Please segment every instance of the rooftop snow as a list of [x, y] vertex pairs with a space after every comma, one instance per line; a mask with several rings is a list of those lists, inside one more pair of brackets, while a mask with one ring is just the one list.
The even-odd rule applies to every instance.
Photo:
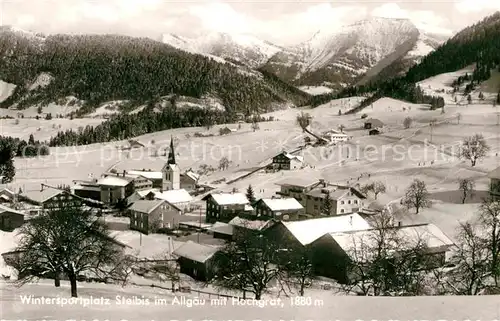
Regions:
[[184, 189], [179, 189], [177, 190], [170, 190], [162, 192], [156, 192], [155, 194], [155, 198], [164, 200], [171, 204], [184, 203], [191, 202], [193, 199], [191, 195]]
[[99, 185], [110, 186], [117, 186], [122, 187], [127, 186], [130, 182], [122, 177], [112, 176], [108, 176], [98, 180], [97, 184]]
[[249, 204], [249, 202], [247, 198], [244, 194], [240, 193], [212, 193], [214, 194], [210, 194], [218, 205], [245, 205]]
[[295, 177], [291, 177], [277, 183], [277, 185], [285, 185], [294, 186], [305, 187], [309, 187], [317, 183], [319, 183], [319, 179], [309, 178]]
[[229, 225], [246, 228], [247, 229], [256, 230], [260, 230], [264, 229], [269, 226], [269, 225], [271, 221], [269, 220], [265, 221], [259, 220], [252, 220], [241, 218], [237, 216], [236, 215], [229, 223]]
[[157, 180], [162, 179], [162, 172], [154, 171], [140, 171], [132, 170], [127, 172], [128, 174], [141, 176], [148, 179], [153, 179]]
[[[394, 227], [396, 234], [398, 240], [403, 240], [407, 243], [406, 247], [415, 246], [421, 243], [430, 249], [444, 247], [448, 247], [454, 245], [453, 241], [441, 231], [438, 227], [433, 224], [422, 224], [420, 225], [415, 225], [398, 227]], [[330, 233], [331, 237], [335, 240], [338, 245], [348, 253], [350, 253], [355, 250], [355, 244], [362, 244], [369, 247], [371, 242], [376, 242], [376, 238], [373, 234], [375, 230], [371, 229], [372, 230], [355, 231], [340, 233]], [[406, 246], [398, 241], [398, 244], [392, 244], [396, 248], [403, 248]]]
[[298, 210], [303, 209], [303, 206], [294, 198], [284, 198], [280, 199], [277, 198], [273, 199], [262, 199], [262, 202], [268, 206], [272, 211], [289, 210]]
[[49, 188], [45, 188], [41, 191], [42, 190], [35, 190], [27, 191], [23, 192], [20, 196], [36, 202], [38, 203], [42, 203], [62, 193], [63, 191], [57, 189]]
[[22, 215], [24, 216], [25, 214], [24, 213], [8, 207], [4, 206], [0, 204], [0, 214], [7, 212], [9, 213], [13, 213], [17, 214]]
[[282, 222], [282, 223], [302, 245], [307, 245], [326, 234], [333, 233], [353, 231], [370, 229], [371, 227], [366, 220], [362, 218], [359, 214], [355, 213], [356, 214], [345, 215], [341, 215], [323, 218], [311, 219], [302, 221], [286, 222]]
[[213, 255], [219, 251], [219, 248], [217, 247], [195, 243], [191, 241], [187, 241], [187, 242], [175, 250], [174, 250], [173, 254], [182, 257], [198, 262], [203, 263], [210, 259]]
[[149, 214], [153, 211], [159, 206], [165, 202], [164, 200], [137, 200], [139, 201], [135, 201], [129, 209], [132, 211], [134, 211], [142, 213]]
[[142, 198], [143, 197], [144, 197], [150, 193], [158, 193], [159, 191], [159, 189], [155, 188], [151, 188], [153, 189], [140, 190], [135, 192]]
[[211, 232], [229, 235], [232, 235], [233, 233], [233, 226], [229, 224], [221, 222], [216, 222], [210, 228], [206, 229]]

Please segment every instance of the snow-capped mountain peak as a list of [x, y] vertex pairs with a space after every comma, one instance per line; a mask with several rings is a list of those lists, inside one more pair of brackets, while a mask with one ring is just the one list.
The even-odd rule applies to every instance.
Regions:
[[165, 43], [186, 51], [217, 56], [225, 59], [229, 59], [253, 67], [257, 67], [263, 64], [273, 55], [282, 50], [282, 48], [251, 35], [241, 34], [233, 34], [218, 32], [210, 32], [199, 36], [195, 38], [187, 38], [176, 35], [169, 34], [163, 35], [162, 40]]

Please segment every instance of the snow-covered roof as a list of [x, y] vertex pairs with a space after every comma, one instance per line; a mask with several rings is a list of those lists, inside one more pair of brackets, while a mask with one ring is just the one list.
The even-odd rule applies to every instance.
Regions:
[[47, 187], [42, 190], [34, 190], [26, 191], [21, 194], [20, 193], [21, 198], [25, 198], [38, 203], [42, 203], [62, 193], [63, 193], [63, 191], [58, 189], [50, 188]]
[[281, 222], [302, 245], [306, 245], [311, 243], [326, 234], [338, 232], [344, 232], [370, 229], [371, 227], [367, 221], [355, 212], [354, 214], [333, 216], [329, 217], [312, 219], [300, 221], [286, 222]]
[[163, 200], [137, 200], [139, 201], [135, 201], [129, 209], [132, 211], [134, 211], [142, 213], [149, 214], [152, 212], [161, 205], [165, 203], [165, 201]]
[[498, 167], [492, 171], [488, 173], [488, 178], [491, 178], [500, 179], [500, 167]]
[[273, 199], [263, 199], [259, 200], [261, 201], [273, 211], [288, 210], [298, 210], [303, 209], [303, 206], [294, 198], [277, 198]]
[[186, 243], [182, 245], [178, 248], [173, 251], [173, 254], [182, 257], [198, 262], [203, 263], [209, 259], [220, 250], [218, 247], [206, 245], [195, 243], [191, 241], [187, 241]]
[[218, 205], [245, 205], [249, 204], [249, 202], [246, 196], [242, 193], [212, 193], [203, 198], [205, 200], [207, 197], [212, 196], [215, 201]]
[[164, 200], [171, 204], [184, 203], [191, 202], [193, 199], [191, 195], [184, 189], [179, 189], [177, 190], [170, 190], [162, 192], [156, 192], [155, 194], [155, 198]]
[[[430, 249], [454, 246], [454, 242], [441, 230], [433, 224], [421, 224], [417, 225], [413, 225], [397, 227], [393, 227], [395, 234], [395, 238], [389, 236], [386, 238], [398, 243], [390, 245], [391, 247], [399, 249], [409, 248], [420, 244], [425, 246]], [[356, 246], [364, 246], [369, 248], [376, 245], [373, 243], [377, 242], [376, 231], [375, 229], [367, 229], [369, 230], [342, 232], [343, 233], [330, 233], [331, 236], [340, 247], [348, 254], [355, 253]]]
[[276, 184], [276, 185], [283, 186], [296, 186], [305, 188], [308, 187], [312, 186], [316, 184], [319, 184], [319, 179], [314, 178], [310, 178], [293, 176], [285, 179], [277, 183]]
[[187, 172], [182, 175], [185, 175], [189, 177], [195, 181], [198, 181], [199, 177], [201, 176], [199, 175], [198, 174], [191, 171], [187, 171]]
[[131, 175], [136, 175], [141, 176], [147, 179], [151, 179], [158, 180], [162, 179], [162, 172], [158, 171], [144, 171], [133, 170], [126, 172]]
[[207, 229], [208, 231], [222, 234], [231, 235], [233, 234], [233, 226], [229, 224], [221, 222], [215, 222], [211, 227]]
[[14, 209], [12, 209], [8, 207], [4, 206], [0, 204], [0, 214], [5, 213], [5, 212], [17, 214], [22, 215], [23, 215], [24, 217], [25, 213], [18, 211]]
[[117, 186], [122, 187], [126, 186], [131, 183], [123, 177], [113, 176], [109, 176], [99, 179], [97, 182], [98, 185], [111, 186]]
[[286, 157], [291, 160], [295, 159], [301, 162], [303, 162], [303, 160], [304, 160], [302, 156], [294, 155], [291, 154], [287, 152], [283, 152], [280, 154], [282, 154]]
[[136, 191], [137, 195], [139, 195], [141, 198], [144, 197], [150, 193], [158, 193], [159, 191], [159, 189], [155, 188], [151, 188], [153, 189], [148, 189]]
[[243, 218], [236, 216], [229, 223], [229, 225], [246, 228], [247, 229], [260, 231], [268, 227], [273, 222], [270, 220], [265, 221], [261, 220], [251, 220]]

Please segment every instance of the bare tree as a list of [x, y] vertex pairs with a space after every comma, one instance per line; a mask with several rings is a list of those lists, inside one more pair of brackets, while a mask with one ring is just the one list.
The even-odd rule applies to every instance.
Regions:
[[495, 286], [499, 287], [500, 269], [500, 203], [492, 199], [487, 199], [480, 205], [479, 225], [485, 233], [485, 243], [491, 259], [491, 272], [495, 282]]
[[405, 129], [407, 129], [411, 127], [413, 121], [411, 117], [406, 117], [403, 122], [403, 125]]
[[462, 179], [459, 179], [458, 186], [462, 194], [462, 204], [465, 204], [466, 199], [473, 194], [475, 186], [475, 182], [470, 179], [466, 178]]
[[460, 149], [460, 157], [467, 160], [471, 161], [471, 166], [474, 167], [477, 161], [485, 157], [491, 148], [487, 144], [485, 139], [482, 134], [475, 134], [475, 135], [465, 138]]
[[403, 203], [409, 208], [415, 208], [417, 215], [421, 209], [425, 207], [429, 207], [431, 204], [429, 197], [430, 196], [427, 189], [425, 182], [417, 179], [415, 179], [407, 189], [403, 198]]
[[226, 170], [229, 166], [230, 162], [228, 158], [226, 157], [224, 157], [220, 159], [219, 164], [219, 170]]
[[341, 124], [338, 126], [339, 131], [343, 133], [346, 127], [345, 125]]
[[307, 132], [307, 129], [309, 125], [310, 125], [312, 120], [312, 116], [308, 113], [301, 112], [301, 113], [297, 115], [296, 119], [296, 123], [300, 126], [303, 131], [303, 132]]
[[259, 123], [258, 122], [256, 118], [255, 117], [252, 121], [251, 128], [253, 131], [254, 132], [259, 129], [260, 129]]
[[122, 263], [122, 251], [108, 234], [107, 226], [100, 220], [96, 218], [93, 212], [78, 205], [60, 202], [57, 206], [49, 207], [46, 212], [38, 216], [22, 227], [21, 233], [21, 240], [17, 249], [22, 253], [17, 267], [19, 274], [24, 276], [20, 282], [21, 285], [41, 275], [45, 272], [52, 272], [56, 277], [60, 273], [64, 273], [69, 279], [71, 287], [71, 297], [77, 297], [77, 278], [83, 273], [105, 274], [106, 270], [111, 271], [118, 271], [112, 267]]
[[375, 201], [380, 193], [384, 193], [386, 192], [386, 188], [385, 184], [381, 181], [376, 181], [367, 184], [361, 187], [361, 191], [366, 194], [371, 191], [374, 195]]
[[276, 242], [271, 242], [260, 233], [246, 228], [239, 231], [240, 235], [235, 241], [228, 244], [222, 249], [215, 261], [215, 269], [217, 272], [212, 281], [215, 286], [227, 289], [239, 290], [244, 292], [249, 291], [255, 295], [255, 299], [260, 300], [264, 292], [268, 290], [272, 281], [282, 279], [283, 271], [279, 264], [282, 251]]

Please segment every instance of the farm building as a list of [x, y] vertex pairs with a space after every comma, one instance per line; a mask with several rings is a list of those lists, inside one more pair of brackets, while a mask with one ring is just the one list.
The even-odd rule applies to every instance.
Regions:
[[191, 171], [188, 171], [180, 175], [180, 188], [188, 191], [192, 191], [196, 189], [198, 183], [199, 177], [199, 175]]
[[83, 198], [92, 199], [98, 201], [102, 200], [101, 199], [101, 186], [97, 184], [97, 180], [93, 181], [74, 181], [74, 185], [70, 187], [72, 194], [73, 194]]
[[213, 193], [206, 196], [201, 200], [206, 201], [206, 223], [214, 223], [218, 221], [227, 223], [237, 216], [245, 216], [252, 215], [253, 209], [245, 195], [241, 193]]
[[322, 236], [328, 233], [342, 232], [371, 229], [371, 225], [358, 214], [349, 214], [347, 215], [340, 215], [329, 217], [311, 219], [299, 221], [287, 222], [281, 221], [268, 228], [265, 233], [269, 238], [278, 241], [285, 242], [289, 245], [306, 246], [313, 242]]
[[30, 214], [37, 214], [41, 210], [57, 206], [62, 202], [66, 204], [71, 201], [75, 204], [81, 204], [81, 198], [72, 194], [69, 192], [59, 189], [47, 187], [43, 187], [39, 190], [31, 190], [25, 191], [17, 196], [19, 201], [25, 204]]
[[364, 122], [364, 129], [374, 129], [381, 128], [384, 126], [383, 122], [377, 119], [369, 118], [371, 119], [366, 119]]
[[3, 188], [1, 189], [0, 190], [0, 204], [3, 203], [10, 203], [14, 201], [15, 199], [15, 193], [7, 188]]
[[274, 220], [261, 220], [249, 219], [236, 216], [228, 224], [233, 227], [232, 236], [233, 240], [243, 237], [249, 233], [254, 232], [259, 233], [264, 231], [269, 228], [275, 223]]
[[145, 170], [140, 171], [138, 170], [131, 170], [126, 172], [129, 175], [139, 176], [143, 177], [148, 180], [152, 183], [152, 188], [156, 188], [161, 189], [162, 187], [162, 172], [157, 171]]
[[96, 184], [101, 187], [101, 201], [105, 203], [114, 204], [121, 200], [123, 200], [130, 196], [134, 191], [134, 183], [133, 185], [134, 178], [123, 175], [118, 174], [110, 175], [105, 173], [105, 176], [99, 179]]
[[369, 131], [369, 135], [378, 135], [380, 134], [380, 130], [378, 129], [372, 129], [370, 130]]
[[214, 262], [216, 258], [216, 254], [219, 252], [219, 248], [214, 246], [204, 245], [192, 242], [188, 240], [185, 244], [174, 250], [173, 254], [178, 257], [177, 261], [180, 267], [180, 272], [188, 275], [199, 281], [209, 281], [214, 276]]
[[219, 239], [228, 240], [228, 241], [232, 240], [233, 234], [233, 226], [227, 223], [219, 222], [215, 222], [211, 227], [207, 229], [208, 232], [212, 234], [214, 238]]
[[12, 231], [17, 228], [23, 225], [24, 223], [24, 213], [8, 207], [4, 206], [0, 204], [0, 230], [7, 231]]
[[331, 130], [324, 133], [323, 133], [322, 137], [326, 139], [332, 143], [346, 142], [349, 138], [350, 137], [346, 134], [333, 130]]
[[261, 199], [257, 201], [254, 205], [256, 216], [264, 218], [265, 217], [275, 219], [288, 221], [289, 220], [298, 220], [300, 215], [304, 214], [304, 208], [296, 199], [291, 197], [292, 198], [281, 198]]
[[298, 169], [302, 167], [304, 163], [304, 160], [302, 156], [297, 156], [286, 152], [283, 152], [273, 157], [272, 162], [272, 167], [277, 170], [287, 170]]
[[304, 194], [323, 182], [321, 180], [313, 179], [290, 178], [276, 184], [280, 187], [280, 191], [276, 192], [276, 194], [281, 196], [288, 197], [292, 197], [296, 199], [302, 206], [306, 206]]
[[159, 189], [153, 188], [154, 189], [136, 191], [131, 195], [127, 198], [127, 205], [129, 205], [139, 200], [151, 200], [155, 199], [155, 195], [159, 192]]
[[[349, 231], [325, 234], [310, 244], [314, 271], [316, 275], [333, 278], [344, 284], [356, 277], [350, 273], [348, 266], [349, 262], [361, 256], [366, 259], [377, 246], [374, 242], [377, 242], [376, 233], [376, 229], [365, 229], [360, 231]], [[399, 244], [388, 244], [388, 249], [395, 249], [408, 250], [420, 244], [424, 245], [426, 253], [430, 259], [425, 261], [428, 268], [434, 268], [443, 266], [445, 264], [446, 254], [454, 244], [452, 240], [445, 235], [439, 228], [432, 224], [418, 224], [420, 225], [397, 226], [392, 227], [389, 229], [396, 229], [396, 238]]]
[[178, 226], [181, 215], [181, 210], [175, 206], [163, 200], [139, 200], [134, 202], [128, 210], [130, 219], [130, 229], [139, 231], [145, 234], [153, 233], [162, 228], [174, 228]]

